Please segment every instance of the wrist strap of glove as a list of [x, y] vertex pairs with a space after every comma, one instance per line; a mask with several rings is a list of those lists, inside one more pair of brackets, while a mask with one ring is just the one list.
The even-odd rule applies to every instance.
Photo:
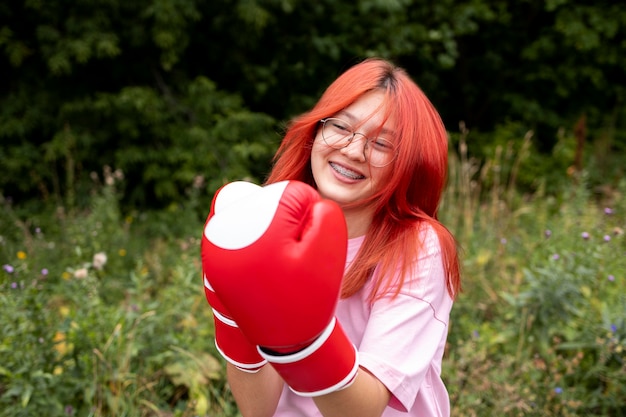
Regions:
[[267, 347], [258, 347], [259, 354], [268, 361], [277, 371], [289, 386], [292, 391], [299, 395], [309, 397], [324, 395], [347, 387], [353, 382], [358, 370], [358, 353], [355, 347], [350, 341], [339, 323], [333, 318], [325, 330], [312, 344], [297, 352], [285, 355], [276, 355]]

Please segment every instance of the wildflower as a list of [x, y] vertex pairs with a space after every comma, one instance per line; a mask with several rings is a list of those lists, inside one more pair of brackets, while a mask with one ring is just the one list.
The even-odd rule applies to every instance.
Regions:
[[603, 238], [605, 242], [609, 242], [611, 239], [612, 238], [608, 235], [604, 235], [604, 238]]
[[47, 268], [43, 268], [41, 271], [41, 275], [46, 276], [50, 273], [49, 272]]
[[604, 213], [607, 215], [612, 215], [614, 213], [613, 209], [609, 208], [610, 207], [605, 207], [604, 209]]
[[3, 265], [3, 270], [8, 273], [10, 274], [14, 272], [14, 267], [8, 264], [4, 264], [6, 265]]
[[555, 387], [554, 390], [555, 394], [557, 394], [557, 395], [562, 393], [563, 391], [561, 387]]
[[64, 280], [69, 280], [71, 278], [71, 274], [69, 272], [65, 271], [61, 275]]
[[13, 289], [17, 289], [18, 285], [17, 282], [12, 282], [11, 284], [11, 288]]
[[502, 245], [506, 245], [507, 241], [507, 239], [506, 238], [502, 238], [501, 237], [500, 242]]
[[553, 232], [549, 229], [546, 229], [544, 233], [544, 236], [547, 238], [551, 237], [552, 233]]
[[59, 314], [63, 317], [65, 318], [66, 317], [70, 314], [70, 308], [64, 305], [63, 305], [59, 307]]
[[478, 339], [479, 337], [479, 332], [477, 330], [473, 330], [472, 335], [472, 336], [474, 339]]
[[73, 416], [74, 412], [74, 410], [72, 406], [71, 405], [67, 405], [65, 408], [65, 414], [67, 414], [69, 416]]
[[194, 189], [198, 189], [202, 188], [205, 182], [204, 176], [200, 175], [196, 175], [198, 176], [195, 176], [193, 181], [193, 185], [192, 185]]
[[612, 282], [615, 280], [615, 279], [614, 275], [608, 275], [607, 279]]
[[93, 267], [97, 270], [102, 270], [107, 261], [107, 255], [103, 252], [99, 252], [94, 255], [92, 263]]
[[589, 239], [590, 236], [588, 232], [582, 232], [581, 235], [582, 238], [586, 240]]
[[105, 184], [110, 186], [114, 185], [115, 181], [115, 179], [112, 173], [112, 170], [110, 166], [106, 165], [103, 168], [103, 175], [105, 180]]
[[42, 233], [41, 232], [41, 228], [37, 227], [35, 229], [35, 233], [38, 234]]
[[66, 342], [66, 336], [63, 332], [57, 331], [54, 336], [53, 339], [54, 346], [53, 347], [61, 356], [65, 355], [68, 351], [68, 346]]
[[124, 178], [124, 174], [122, 170], [118, 168], [113, 173], [113, 177], [118, 180], [123, 180]]
[[560, 255], [558, 254], [553, 254], [552, 257], [553, 260], [558, 260], [560, 259]]
[[610, 329], [611, 327], [611, 332], [614, 333], [618, 332], [617, 331], [617, 326], [615, 324], [611, 324]]
[[27, 258], [27, 254], [23, 251], [18, 251], [17, 254], [17, 258], [21, 260], [23, 260]]
[[122, 257], [126, 256], [127, 252], [127, 251], [123, 248], [118, 251], [118, 255]]
[[87, 277], [88, 273], [87, 269], [85, 268], [80, 268], [74, 272], [74, 277], [78, 279], [83, 279]]

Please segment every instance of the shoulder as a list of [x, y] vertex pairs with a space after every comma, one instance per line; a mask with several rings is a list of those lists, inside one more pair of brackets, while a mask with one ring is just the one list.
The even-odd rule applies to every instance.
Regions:
[[392, 275], [385, 277], [381, 276], [384, 271], [376, 267], [373, 283], [385, 279], [390, 285], [381, 286], [377, 289], [378, 294], [376, 298], [385, 297], [385, 294], [403, 294], [428, 301], [434, 298], [439, 300], [446, 291], [446, 277], [443, 266], [442, 248], [440, 242], [440, 236], [435, 227], [427, 222], [415, 224], [414, 229], [408, 230], [404, 238], [403, 251], [396, 253], [395, 264]]
[[417, 234], [417, 238], [420, 244], [419, 249], [415, 255], [418, 260], [425, 257], [440, 256], [441, 252], [441, 247], [440, 236], [438, 232], [432, 224], [428, 222], [420, 222], [415, 227], [415, 233]]

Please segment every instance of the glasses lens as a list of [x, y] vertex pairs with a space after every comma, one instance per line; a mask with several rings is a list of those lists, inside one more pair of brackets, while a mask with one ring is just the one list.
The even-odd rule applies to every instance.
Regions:
[[366, 152], [368, 160], [372, 166], [379, 167], [383, 167], [391, 163], [395, 159], [396, 153], [394, 145], [391, 142], [381, 138], [374, 139], [368, 139], [368, 146]]
[[353, 131], [351, 125], [346, 122], [339, 119], [329, 118], [324, 121], [322, 132], [323, 139], [328, 146], [339, 149], [348, 145], [353, 135]]

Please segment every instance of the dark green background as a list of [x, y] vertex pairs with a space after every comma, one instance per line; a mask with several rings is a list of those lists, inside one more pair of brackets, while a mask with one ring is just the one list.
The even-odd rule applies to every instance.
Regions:
[[[16, 202], [51, 201], [78, 206], [92, 183], [91, 172], [101, 173], [104, 164], [123, 171], [127, 179], [123, 200], [127, 206], [158, 208], [181, 200], [197, 175], [205, 176], [207, 197], [226, 180], [245, 177], [262, 182], [286, 120], [310, 107], [329, 83], [346, 68], [367, 56], [384, 56], [406, 68], [439, 109], [454, 142], [461, 120], [471, 130], [470, 153], [481, 158], [500, 138], [499, 129], [508, 128], [521, 141], [526, 131], [533, 130], [533, 145], [538, 152], [550, 158], [560, 129], [570, 133], [578, 121], [585, 117], [588, 145], [600, 140], [606, 155], [623, 155], [626, 147], [625, 121], [626, 73], [626, 8], [616, 1], [548, 0], [491, 1], [479, 0], [366, 0], [341, 2], [333, 0], [78, 0], [74, 1], [10, 0], [0, 4], [0, 193]], [[549, 162], [535, 166], [537, 177], [549, 169]]]

